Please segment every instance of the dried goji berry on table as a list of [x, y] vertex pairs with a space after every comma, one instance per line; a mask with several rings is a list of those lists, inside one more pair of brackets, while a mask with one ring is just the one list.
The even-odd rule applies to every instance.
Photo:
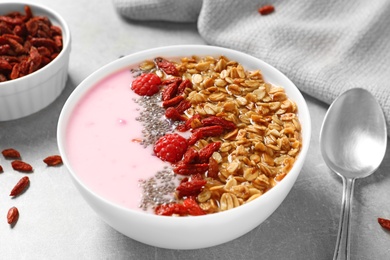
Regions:
[[3, 171], [3, 168], [0, 164], [0, 173], [4, 172]]
[[15, 160], [14, 162], [13, 160], [11, 164], [13, 169], [17, 171], [24, 172], [31, 172], [33, 171], [33, 167], [29, 164], [25, 162], [19, 160]]
[[275, 9], [273, 5], [265, 5], [263, 6], [259, 8], [258, 7], [258, 12], [262, 15], [266, 15], [271, 13], [275, 11]]
[[11, 191], [10, 194], [10, 196], [16, 196], [23, 192], [26, 189], [30, 182], [28, 176], [24, 176], [26, 177], [21, 178]]
[[20, 159], [21, 157], [20, 153], [16, 149], [10, 148], [6, 149], [5, 148], [2, 152], [3, 156], [6, 158]]
[[46, 157], [43, 161], [49, 166], [54, 166], [59, 165], [63, 163], [62, 158], [60, 155], [54, 155]]
[[174, 214], [177, 214], [183, 216], [183, 215], [187, 215], [188, 212], [185, 206], [181, 204], [177, 203], [171, 203], [167, 204], [163, 204], [159, 205], [155, 208], [155, 213], [156, 215], [171, 216]]
[[19, 212], [17, 208], [15, 207], [11, 207], [8, 212], [7, 215], [7, 220], [8, 224], [14, 224], [17, 220], [19, 216]]
[[384, 228], [390, 230], [390, 219], [378, 218], [378, 223]]

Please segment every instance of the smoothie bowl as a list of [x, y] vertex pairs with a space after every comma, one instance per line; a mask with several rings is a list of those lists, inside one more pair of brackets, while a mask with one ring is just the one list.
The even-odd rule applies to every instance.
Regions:
[[183, 45], [153, 49], [126, 56], [103, 67], [84, 80], [75, 90], [66, 102], [60, 115], [57, 135], [60, 152], [74, 183], [83, 197], [101, 218], [116, 230], [133, 239], [154, 246], [173, 249], [194, 249], [214, 246], [235, 239], [255, 228], [272, 214], [286, 197], [296, 180], [303, 165], [310, 142], [311, 126], [309, 113], [305, 100], [294, 84], [276, 69], [260, 60], [243, 53], [220, 47]]

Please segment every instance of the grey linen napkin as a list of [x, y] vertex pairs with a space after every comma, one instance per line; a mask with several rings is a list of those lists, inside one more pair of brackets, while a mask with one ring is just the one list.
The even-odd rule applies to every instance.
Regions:
[[346, 1], [330, 0], [296, 0], [292, 1], [282, 0], [271, 1], [276, 10], [268, 15], [260, 15], [257, 9], [268, 2], [260, 0], [148, 0], [113, 0], [118, 12], [129, 19], [140, 20], [156, 20], [176, 22], [197, 22], [199, 34], [210, 44], [238, 50], [252, 55], [263, 60], [277, 68], [289, 77], [301, 91], [322, 101], [329, 104], [340, 94], [348, 89], [358, 87], [367, 89], [376, 97], [384, 112], [388, 126], [390, 122], [390, 1], [386, 0], [369, 1], [365, 0]]

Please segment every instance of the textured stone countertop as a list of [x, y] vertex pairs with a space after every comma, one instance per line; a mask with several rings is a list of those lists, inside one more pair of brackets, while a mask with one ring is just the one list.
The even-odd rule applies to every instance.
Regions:
[[[0, 157], [0, 163], [4, 168], [4, 173], [0, 173], [0, 259], [196, 259], [332, 259], [336, 241], [340, 212], [342, 193], [342, 180], [326, 167], [319, 150], [319, 134], [321, 125], [328, 106], [323, 103], [305, 95], [312, 117], [312, 138], [308, 157], [295, 185], [281, 206], [263, 223], [247, 234], [231, 242], [206, 249], [181, 251], [156, 248], [135, 241], [119, 233], [103, 222], [82, 198], [72, 183], [66, 167], [48, 168], [40, 162], [45, 156], [58, 153], [56, 130], [59, 113], [67, 98], [80, 82], [97, 69], [121, 56], [149, 48], [180, 44], [206, 44], [197, 31], [196, 24], [181, 24], [157, 22], [136, 22], [123, 19], [117, 14], [111, 1], [62, 0], [35, 0], [31, 2], [45, 5], [57, 11], [67, 22], [71, 30], [72, 44], [67, 85], [61, 96], [45, 109], [28, 117], [12, 121], [0, 122], [0, 150], [13, 146], [23, 153], [23, 158], [36, 165], [28, 192], [15, 199], [10, 199], [8, 190], [22, 175], [12, 171], [9, 162]], [[351, 259], [390, 259], [390, 232], [384, 230], [377, 223], [377, 217], [390, 218], [390, 152], [388, 148], [384, 161], [378, 171], [369, 177], [356, 181], [352, 220]], [[18, 222], [12, 229], [6, 222], [7, 210], [16, 203], [21, 212]]]

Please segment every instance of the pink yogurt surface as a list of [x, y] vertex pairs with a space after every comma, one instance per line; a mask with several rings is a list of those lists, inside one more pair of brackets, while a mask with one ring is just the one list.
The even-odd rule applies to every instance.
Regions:
[[94, 86], [80, 101], [73, 111], [67, 130], [66, 147], [70, 162], [74, 171], [86, 186], [96, 193], [113, 202], [128, 208], [140, 210], [139, 206], [142, 190], [139, 186], [139, 180], [149, 178], [168, 164], [153, 155], [152, 146], [145, 148], [139, 143], [131, 140], [136, 139], [142, 139], [142, 124], [135, 119], [139, 114], [140, 106], [133, 101], [139, 96], [132, 91], [130, 85], [133, 78], [129, 70], [125, 69], [111, 75]]

